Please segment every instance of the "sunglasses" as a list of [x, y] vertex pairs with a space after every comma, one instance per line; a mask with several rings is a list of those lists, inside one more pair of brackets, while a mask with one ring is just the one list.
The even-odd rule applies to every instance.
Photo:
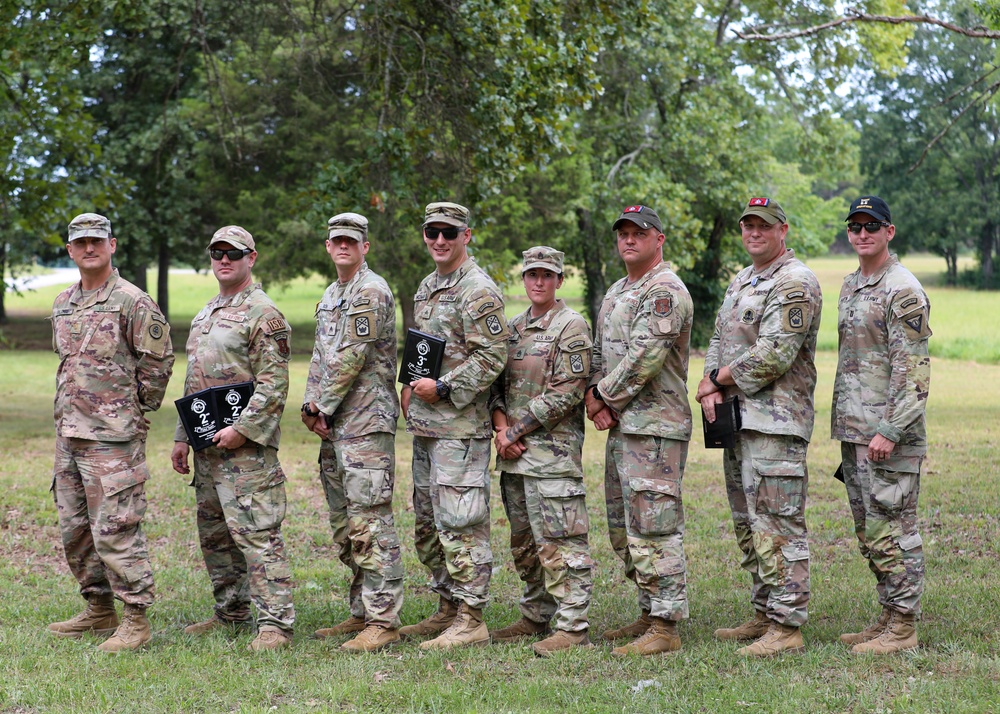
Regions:
[[226, 250], [218, 249], [210, 249], [209, 252], [212, 259], [217, 261], [221, 261], [225, 255], [232, 262], [238, 261], [253, 251], [249, 249], [238, 249], [234, 248]]
[[869, 233], [876, 233], [883, 227], [889, 226], [890, 224], [886, 222], [874, 221], [863, 223], [852, 222], [847, 224], [848, 230], [853, 234], [859, 234], [863, 228]]
[[433, 241], [437, 240], [438, 236], [442, 236], [446, 240], [451, 241], [456, 239], [460, 232], [458, 227], [441, 228], [431, 227], [423, 227], [424, 235], [428, 240]]

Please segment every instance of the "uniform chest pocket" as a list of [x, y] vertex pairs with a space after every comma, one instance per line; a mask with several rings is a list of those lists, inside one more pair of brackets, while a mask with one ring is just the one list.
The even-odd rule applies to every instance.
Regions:
[[53, 335], [53, 346], [60, 358], [64, 358], [77, 352], [82, 344], [83, 334], [83, 323], [80, 318], [71, 312], [55, 313], [51, 316]]
[[88, 354], [98, 358], [112, 358], [117, 352], [122, 339], [120, 324], [120, 313], [116, 311], [92, 312], [85, 321], [83, 339], [81, 349]]

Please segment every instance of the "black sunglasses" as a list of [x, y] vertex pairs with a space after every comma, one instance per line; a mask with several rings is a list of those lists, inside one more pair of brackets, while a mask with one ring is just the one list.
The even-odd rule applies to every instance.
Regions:
[[247, 249], [238, 249], [235, 248], [226, 250], [218, 249], [210, 249], [209, 252], [212, 259], [220, 262], [225, 255], [232, 263], [239, 260], [254, 251]]
[[847, 224], [848, 230], [853, 234], [859, 234], [863, 228], [869, 233], [876, 233], [883, 227], [889, 226], [890, 224], [886, 222], [876, 221], [872, 221], [864, 223], [851, 222]]
[[441, 228], [431, 227], [424, 227], [424, 235], [428, 240], [433, 241], [437, 240], [438, 236], [442, 236], [446, 240], [451, 241], [456, 239], [460, 232], [458, 227]]

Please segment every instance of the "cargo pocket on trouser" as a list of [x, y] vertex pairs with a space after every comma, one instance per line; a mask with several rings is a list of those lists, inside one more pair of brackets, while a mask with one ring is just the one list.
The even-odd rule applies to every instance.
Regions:
[[756, 488], [756, 513], [763, 515], [771, 515], [783, 518], [803, 517], [805, 499], [804, 488], [805, 463], [799, 461], [764, 459], [753, 459], [752, 466], [755, 474]]
[[104, 503], [98, 527], [100, 535], [105, 536], [120, 534], [136, 527], [141, 521], [146, 510], [147, 502], [143, 484], [149, 479], [148, 465], [144, 462], [138, 465], [120, 472], [102, 477], [101, 482], [104, 498]]
[[[872, 467], [871, 472], [871, 499], [873, 512], [880, 512], [890, 520], [899, 521], [904, 515], [904, 511], [910, 502], [920, 474], [886, 470], [882, 468]], [[916, 506], [914, 502], [911, 507], [915, 515]]]
[[347, 497], [350, 503], [362, 509], [367, 509], [391, 502], [393, 489], [393, 477], [388, 469], [345, 468], [344, 484]]
[[461, 532], [483, 523], [487, 520], [489, 512], [486, 500], [485, 477], [482, 473], [438, 473], [437, 478], [437, 505], [435, 516], [441, 529]]
[[677, 533], [683, 518], [680, 483], [674, 480], [633, 477], [629, 479], [629, 505], [630, 531], [640, 536], [663, 536]]
[[537, 482], [542, 520], [541, 531], [545, 539], [561, 539], [586, 535], [589, 530], [589, 521], [586, 507], [585, 490], [581, 479], [539, 479]]

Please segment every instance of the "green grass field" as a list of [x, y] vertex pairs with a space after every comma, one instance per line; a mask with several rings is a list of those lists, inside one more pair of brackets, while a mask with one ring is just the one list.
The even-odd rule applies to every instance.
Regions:
[[[928, 567], [919, 651], [889, 658], [855, 658], [836, 639], [841, 632], [860, 629], [877, 613], [873, 579], [859, 556], [843, 486], [831, 478], [839, 452], [828, 436], [835, 353], [820, 352], [816, 426], [809, 456], [811, 479], [808, 512], [812, 559], [811, 619], [804, 630], [807, 653], [765, 661], [743, 661], [734, 645], [713, 641], [712, 631], [749, 617], [748, 580], [741, 571], [723, 486], [719, 453], [705, 450], [699, 433], [692, 442], [684, 488], [690, 620], [680, 626], [684, 649], [675, 655], [618, 661], [607, 645], [546, 660], [536, 659], [526, 645], [502, 645], [432, 654], [405, 643], [381, 654], [343, 655], [334, 643], [312, 639], [311, 632], [347, 616], [348, 570], [333, 557], [322, 491], [316, 478], [317, 439], [302, 428], [295, 408], [286, 413], [280, 458], [289, 478], [285, 530], [295, 575], [297, 620], [294, 649], [254, 656], [244, 650], [252, 636], [220, 634], [197, 639], [182, 634], [182, 627], [211, 613], [211, 592], [197, 543], [193, 492], [168, 465], [175, 414], [170, 401], [180, 396], [185, 361], [178, 359], [165, 408], [155, 414], [147, 452], [152, 474], [146, 523], [159, 598], [150, 614], [155, 639], [146, 651], [109, 657], [95, 651], [96, 639], [62, 640], [45, 634], [47, 623], [73, 615], [83, 604], [64, 562], [51, 493], [52, 438], [51, 404], [57, 359], [49, 350], [0, 351], [0, 712], [308, 712], [331, 711], [505, 712], [991, 712], [1000, 709], [1000, 470], [1000, 358], [986, 358], [997, 346], [997, 295], [932, 290], [935, 355], [967, 334], [972, 357], [934, 360], [928, 415], [929, 446], [919, 512]], [[636, 617], [635, 591], [608, 545], [603, 500], [603, 434], [590, 431], [584, 453], [595, 570], [592, 635]], [[404, 623], [429, 615], [437, 603], [413, 551], [409, 438], [401, 430], [397, 440], [397, 484], [394, 506], [406, 566]], [[496, 629], [516, 619], [519, 584], [510, 559], [506, 519], [494, 486], [492, 522], [495, 569], [487, 625]], [[310, 313], [323, 285], [305, 280], [273, 295], [302, 335], [293, 359], [290, 404], [297, 405], [305, 386]], [[189, 318], [213, 293], [203, 277], [179, 275], [174, 314]], [[811, 260], [827, 293], [827, 309], [835, 305], [839, 279], [852, 268], [846, 258]], [[55, 290], [27, 296], [22, 310], [46, 312]], [[834, 316], [826, 315], [823, 340], [835, 340]], [[691, 386], [703, 367], [696, 357], [691, 363]]]

